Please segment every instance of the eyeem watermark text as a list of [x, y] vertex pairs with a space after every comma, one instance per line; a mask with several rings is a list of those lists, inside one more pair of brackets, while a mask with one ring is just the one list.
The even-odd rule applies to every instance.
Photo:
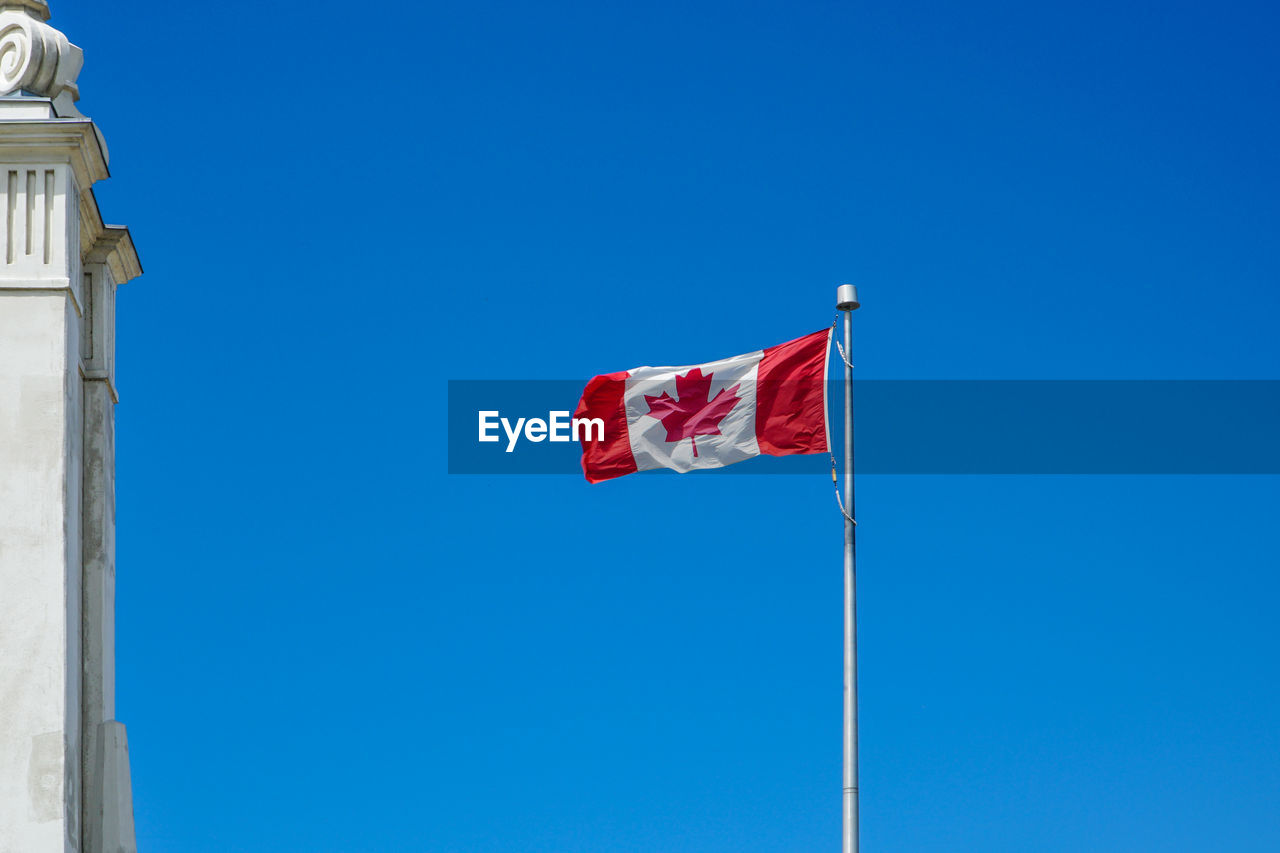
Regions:
[[547, 418], [517, 418], [513, 424], [508, 418], [501, 417], [498, 410], [478, 411], [478, 442], [500, 442], [501, 436], [497, 433], [500, 426], [508, 441], [505, 452], [512, 453], [522, 434], [527, 441], [538, 443], [543, 441], [560, 442], [578, 442], [585, 436], [586, 441], [604, 441], [604, 420], [599, 418], [585, 419], [572, 417], [569, 411], [550, 411]]

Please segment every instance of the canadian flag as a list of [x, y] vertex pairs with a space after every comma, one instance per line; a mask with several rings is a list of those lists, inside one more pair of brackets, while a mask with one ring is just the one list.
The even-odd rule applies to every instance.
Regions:
[[645, 367], [593, 377], [588, 383], [574, 414], [575, 419], [599, 419], [604, 424], [602, 440], [598, 430], [586, 429], [581, 435], [583, 447], [582, 465], [586, 477], [592, 484], [634, 472], [666, 467], [680, 472], [726, 466], [761, 454], [776, 455], [827, 453], [825, 379], [830, 337], [829, 329], [762, 350], [700, 365], [673, 367]]

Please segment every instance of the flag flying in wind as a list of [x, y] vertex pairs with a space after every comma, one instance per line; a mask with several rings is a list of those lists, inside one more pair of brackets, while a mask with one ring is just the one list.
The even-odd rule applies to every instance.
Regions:
[[773, 347], [704, 364], [678, 367], [645, 367], [597, 376], [588, 382], [573, 417], [604, 421], [603, 438], [587, 429], [582, 436], [582, 466], [587, 479], [594, 483], [639, 471], [666, 467], [680, 472], [726, 466], [761, 454], [776, 455], [827, 453], [825, 378], [830, 331], [821, 331]]

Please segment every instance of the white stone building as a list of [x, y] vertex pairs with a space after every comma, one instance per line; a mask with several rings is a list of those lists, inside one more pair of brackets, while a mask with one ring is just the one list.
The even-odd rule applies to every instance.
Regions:
[[115, 290], [142, 272], [128, 229], [104, 224], [91, 188], [107, 176], [107, 147], [97, 127], [76, 109], [82, 52], [47, 22], [50, 13], [44, 0], [0, 0], [0, 853], [117, 853], [135, 850], [125, 729], [114, 719], [114, 407], [117, 401], [114, 364]]

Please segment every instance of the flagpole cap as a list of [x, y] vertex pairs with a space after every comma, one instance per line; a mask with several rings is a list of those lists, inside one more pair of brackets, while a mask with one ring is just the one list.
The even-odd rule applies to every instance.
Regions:
[[839, 286], [837, 294], [837, 310], [850, 311], [857, 310], [860, 306], [856, 285], [848, 284], [844, 284]]

